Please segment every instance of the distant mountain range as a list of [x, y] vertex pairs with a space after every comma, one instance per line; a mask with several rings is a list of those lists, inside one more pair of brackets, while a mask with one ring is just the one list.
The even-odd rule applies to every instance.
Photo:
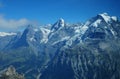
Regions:
[[52, 25], [52, 24], [45, 27], [35, 27], [31, 25], [27, 25], [29, 26], [21, 33], [12, 33], [0, 32], [0, 70], [2, 70], [10, 66], [11, 65], [13, 65], [19, 73], [23, 73], [25, 75], [26, 79], [120, 79], [120, 23], [119, 19], [115, 16], [110, 16], [106, 13], [102, 13], [104, 14], [99, 14], [96, 16], [92, 18], [85, 23], [81, 23], [69, 24], [65, 22], [62, 18], [58, 20], [55, 24]]

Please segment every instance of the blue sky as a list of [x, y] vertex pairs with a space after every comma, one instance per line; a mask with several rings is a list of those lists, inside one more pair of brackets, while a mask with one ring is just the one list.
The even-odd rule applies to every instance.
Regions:
[[[106, 12], [111, 15], [114, 15], [120, 17], [120, 0], [0, 0], [0, 18], [4, 19], [4, 21], [9, 22], [8, 25], [10, 24], [11, 20], [14, 22], [16, 22], [16, 24], [14, 23], [13, 27], [18, 27], [14, 25], [16, 25], [20, 24], [22, 21], [23, 25], [25, 20], [25, 23], [27, 23], [31, 22], [41, 24], [46, 24], [53, 23], [60, 18], [62, 18], [66, 21], [71, 23], [78, 22], [84, 22], [90, 18], [97, 15], [97, 14], [101, 13]], [[12, 25], [11, 26], [12, 28]]]

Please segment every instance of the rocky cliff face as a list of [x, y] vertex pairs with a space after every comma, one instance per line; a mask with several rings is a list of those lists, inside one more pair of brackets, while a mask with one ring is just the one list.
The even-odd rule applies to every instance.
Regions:
[[15, 68], [12, 66], [11, 66], [6, 69], [2, 71], [1, 71], [0, 75], [0, 79], [26, 79], [23, 77], [25, 76], [17, 73]]
[[48, 66], [43, 72], [41, 76], [41, 79], [119, 79], [120, 77], [120, 64], [119, 66], [120, 60], [120, 54], [119, 52], [120, 48], [118, 46], [114, 46], [117, 48], [114, 50], [109, 47], [103, 50], [104, 49], [98, 49], [95, 47], [88, 45], [80, 45], [82, 46], [73, 47], [72, 49], [68, 49], [58, 52], [58, 56], [57, 54], [53, 60], [52, 60]]

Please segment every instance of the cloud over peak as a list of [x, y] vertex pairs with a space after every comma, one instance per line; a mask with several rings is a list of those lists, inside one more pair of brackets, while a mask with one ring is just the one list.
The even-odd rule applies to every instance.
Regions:
[[32, 23], [32, 22], [25, 18], [22, 18], [18, 20], [12, 19], [6, 19], [4, 16], [0, 15], [0, 30], [10, 30], [8, 31], [12, 30], [16, 30], [22, 28], [27, 25]]

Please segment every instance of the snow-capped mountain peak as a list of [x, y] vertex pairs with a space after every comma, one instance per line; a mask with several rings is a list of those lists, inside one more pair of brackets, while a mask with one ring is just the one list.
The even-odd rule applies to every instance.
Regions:
[[64, 19], [60, 18], [59, 22], [60, 26], [64, 27], [62, 26], [66, 25], [64, 23]]
[[111, 17], [106, 13], [101, 13], [103, 14], [99, 14], [106, 22], [107, 23], [111, 21]]
[[117, 21], [118, 20], [116, 16], [112, 16], [112, 18], [111, 16], [112, 20]]
[[106, 23], [113, 21], [117, 21], [118, 20], [116, 16], [110, 16], [106, 13], [103, 13], [98, 15], [100, 16], [104, 19]]
[[51, 30], [54, 31], [59, 29], [65, 26], [65, 24], [64, 19], [60, 18], [52, 27]]

